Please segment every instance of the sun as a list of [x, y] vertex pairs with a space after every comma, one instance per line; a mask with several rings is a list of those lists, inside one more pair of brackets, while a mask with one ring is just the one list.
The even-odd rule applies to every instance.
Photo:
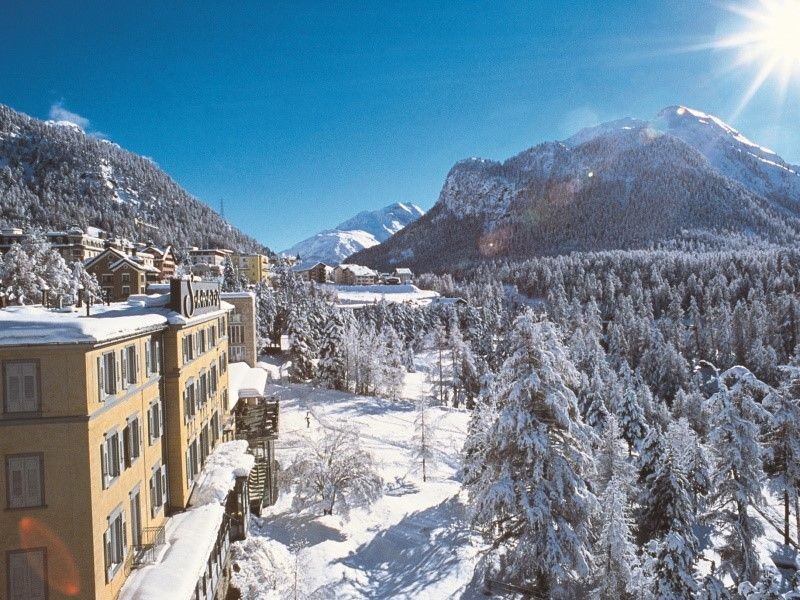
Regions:
[[728, 6], [728, 10], [738, 15], [742, 21], [740, 30], [719, 39], [712, 45], [717, 48], [737, 50], [737, 60], [735, 66], [755, 66], [757, 70], [753, 80], [743, 97], [737, 112], [741, 111], [770, 77], [778, 77], [781, 95], [784, 96], [793, 76], [800, 74], [800, 0], [759, 0], [754, 4], [745, 6], [740, 4]]

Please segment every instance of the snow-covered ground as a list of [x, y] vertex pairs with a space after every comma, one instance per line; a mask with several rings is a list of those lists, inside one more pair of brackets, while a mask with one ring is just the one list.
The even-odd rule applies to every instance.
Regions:
[[[295, 454], [304, 450], [325, 428], [354, 427], [360, 432], [364, 446], [374, 455], [385, 484], [385, 495], [368, 509], [354, 509], [348, 518], [298, 513], [291, 508], [291, 495], [283, 492], [276, 505], [265, 510], [262, 518], [254, 518], [249, 539], [235, 546], [234, 583], [241, 588], [245, 599], [269, 600], [292, 597], [308, 598], [437, 599], [482, 597], [479, 583], [473, 582], [474, 567], [483, 543], [465, 521], [465, 500], [456, 477], [469, 414], [464, 411], [433, 407], [430, 414], [435, 419], [437, 464], [428, 470], [428, 481], [424, 483], [411, 455], [415, 408], [411, 401], [396, 402], [298, 385], [267, 384], [267, 393], [279, 395], [281, 415], [276, 459], [286, 466]], [[409, 398], [427, 391], [424, 372], [409, 373], [404, 394]]]
[[329, 286], [337, 293], [339, 306], [352, 308], [369, 304], [383, 300], [387, 302], [410, 302], [419, 305], [424, 305], [430, 303], [432, 299], [439, 297], [437, 292], [429, 290], [423, 290], [411, 284], [407, 285], [384, 285], [350, 286], [339, 285]]

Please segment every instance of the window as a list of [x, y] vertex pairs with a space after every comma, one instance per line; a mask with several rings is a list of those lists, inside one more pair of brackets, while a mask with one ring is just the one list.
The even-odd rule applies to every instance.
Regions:
[[209, 429], [208, 424], [203, 426], [200, 435], [200, 465], [204, 464], [207, 458], [210, 453], [210, 444]]
[[8, 584], [9, 592], [9, 600], [45, 600], [46, 594], [47, 569], [46, 551], [43, 547], [34, 549], [14, 550], [9, 552], [7, 570], [9, 578]]
[[217, 326], [213, 325], [208, 328], [208, 334], [209, 344], [211, 348], [215, 347], [217, 343], [216, 327]]
[[145, 349], [146, 371], [147, 374], [157, 374], [161, 372], [161, 362], [160, 341], [156, 338], [151, 338], [145, 342]]
[[226, 412], [229, 410], [228, 391], [227, 389], [224, 389], [222, 394], [223, 402], [223, 407]]
[[210, 372], [210, 392], [212, 396], [217, 393], [218, 385], [217, 364], [212, 364]]
[[198, 446], [197, 439], [194, 439], [187, 449], [187, 454], [186, 458], [187, 462], [187, 483], [190, 487], [199, 470], [198, 457]]
[[151, 404], [148, 410], [148, 421], [149, 443], [151, 445], [163, 435], [163, 407], [160, 399]]
[[196, 335], [198, 338], [198, 353], [201, 354], [207, 351], [207, 343], [206, 330], [204, 329], [196, 333]]
[[141, 499], [139, 485], [137, 484], [136, 488], [130, 492], [131, 528], [131, 542], [133, 547], [140, 547], [142, 543]]
[[220, 368], [220, 374], [222, 374], [226, 372], [227, 366], [227, 357], [225, 352], [223, 352], [220, 356], [219, 360]]
[[130, 273], [121, 273], [121, 280], [123, 284], [129, 284], [130, 282]]
[[105, 553], [106, 581], [109, 582], [113, 577], [124, 560], [127, 548], [127, 535], [124, 510], [120, 507], [115, 510], [108, 518], [108, 529], [103, 533]]
[[141, 427], [138, 415], [128, 419], [127, 424], [123, 432], [123, 449], [124, 463], [126, 468], [131, 466], [141, 455]]
[[121, 437], [118, 431], [113, 431], [106, 434], [104, 442], [101, 445], [101, 460], [103, 488], [107, 489], [121, 473], [123, 465], [124, 448], [123, 450]]
[[194, 337], [190, 334], [188, 334], [183, 337], [182, 343], [183, 347], [183, 362], [186, 363], [194, 359], [195, 354]]
[[122, 387], [125, 388], [137, 383], [138, 377], [138, 357], [135, 346], [131, 345], [120, 351], [121, 375]]
[[239, 325], [232, 324], [230, 327], [230, 344], [243, 344], [244, 337], [243, 326]]
[[208, 398], [208, 380], [207, 373], [204, 372], [199, 375], [199, 386], [198, 401], [201, 406], [207, 402]]
[[114, 352], [108, 352], [97, 358], [98, 384], [99, 402], [105, 401], [106, 397], [115, 394], [117, 390], [117, 364], [116, 357]]
[[218, 441], [220, 437], [220, 422], [218, 413], [215, 411], [212, 416], [210, 423], [211, 423], [211, 444], [212, 448], [216, 446]]
[[44, 505], [43, 490], [43, 472], [41, 455], [19, 455], [7, 457], [6, 465], [8, 498], [8, 508], [16, 508], [40, 507]]
[[155, 517], [157, 514], [167, 502], [167, 476], [166, 465], [162, 465], [159, 461], [153, 468], [151, 472], [150, 483], [150, 499], [151, 517]]
[[103, 274], [101, 277], [101, 282], [106, 285], [113, 284], [113, 274]]
[[4, 409], [5, 413], [28, 412], [35, 412], [40, 410], [39, 368], [39, 361], [15, 361], [4, 363], [4, 382], [5, 394]]
[[184, 421], [187, 422], [196, 415], [196, 401], [195, 396], [196, 394], [194, 381], [190, 380], [186, 385], [184, 392]]

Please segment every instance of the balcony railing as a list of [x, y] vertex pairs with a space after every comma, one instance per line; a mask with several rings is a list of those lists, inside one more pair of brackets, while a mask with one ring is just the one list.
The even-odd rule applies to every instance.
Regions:
[[133, 547], [133, 568], [154, 563], [160, 547], [165, 544], [165, 526], [160, 527], [151, 527], [143, 528], [141, 532], [141, 543], [137, 546]]

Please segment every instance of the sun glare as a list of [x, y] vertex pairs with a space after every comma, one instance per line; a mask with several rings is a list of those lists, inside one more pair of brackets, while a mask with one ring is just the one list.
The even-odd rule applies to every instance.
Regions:
[[715, 47], [737, 50], [738, 54], [736, 66], [753, 65], [757, 67], [756, 75], [742, 99], [736, 113], [741, 111], [770, 77], [778, 76], [781, 96], [785, 95], [792, 76], [800, 73], [800, 0], [759, 0], [750, 6], [734, 5], [727, 7], [730, 11], [742, 17], [744, 22], [741, 30], [717, 40]]

